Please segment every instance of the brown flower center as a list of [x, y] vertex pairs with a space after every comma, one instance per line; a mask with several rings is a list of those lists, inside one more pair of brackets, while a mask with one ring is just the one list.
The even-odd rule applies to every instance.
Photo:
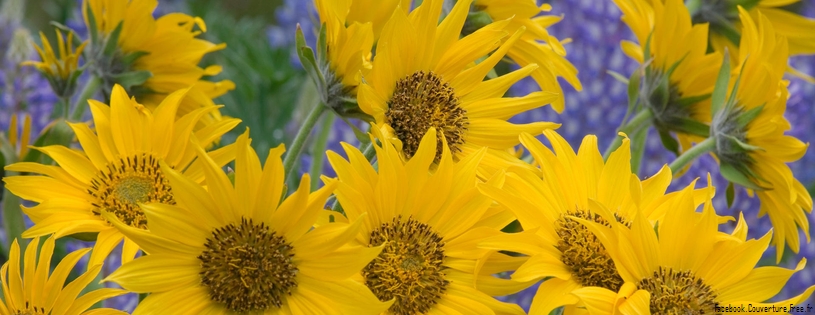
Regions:
[[661, 315], [666, 314], [686, 315], [707, 314], [716, 314], [716, 296], [710, 286], [706, 285], [703, 281], [695, 276], [693, 272], [689, 271], [678, 271], [660, 266], [658, 270], [654, 272], [652, 276], [641, 280], [638, 284], [638, 288], [650, 292], [650, 308], [651, 314]]
[[285, 294], [291, 295], [292, 290], [297, 286], [296, 278], [298, 270], [293, 263], [294, 249], [283, 237], [278, 235], [263, 223], [256, 224], [250, 219], [243, 218], [241, 224], [230, 224], [214, 230], [205, 245], [206, 249], [197, 257], [201, 262], [201, 283], [209, 290], [210, 299], [215, 302], [223, 303], [227, 309], [239, 313], [261, 311], [280, 307]]
[[439, 235], [433, 231], [431, 227], [410, 218], [404, 221], [399, 216], [391, 222], [384, 223], [378, 228], [371, 232], [371, 238], [369, 246], [378, 246], [382, 244], [386, 244], [380, 255], [363, 269], [362, 274], [368, 287], [381, 301], [387, 301], [395, 298], [395, 303], [390, 307], [389, 311], [396, 315], [417, 314], [425, 314], [435, 305], [444, 293], [449, 282], [445, 279], [443, 262], [444, 258], [444, 243]]
[[612, 259], [597, 237], [586, 227], [570, 217], [572, 216], [610, 226], [609, 222], [598, 215], [584, 210], [579, 210], [561, 215], [556, 222], [556, 232], [559, 238], [556, 248], [562, 253], [561, 260], [571, 272], [578, 283], [585, 287], [591, 286], [602, 287], [617, 292], [624, 282], [618, 272]]
[[99, 216], [103, 210], [113, 214], [124, 223], [130, 226], [145, 229], [147, 222], [146, 217], [139, 207], [139, 203], [157, 202], [171, 205], [175, 204], [170, 186], [168, 181], [161, 172], [158, 159], [149, 154], [139, 154], [122, 158], [107, 165], [107, 170], [100, 171], [95, 178], [91, 180], [91, 187], [86, 191], [97, 199], [91, 203], [96, 208], [92, 211]]
[[461, 151], [460, 146], [465, 142], [464, 138], [468, 127], [468, 119], [466, 115], [466, 110], [462, 109], [453, 88], [438, 75], [433, 72], [419, 71], [397, 81], [393, 95], [388, 103], [389, 108], [386, 114], [386, 123], [393, 128], [397, 137], [402, 141], [404, 154], [410, 159], [417, 151], [422, 138], [429, 128], [434, 127], [438, 130], [436, 160], [440, 159], [443, 148], [442, 137], [445, 138], [450, 150], [454, 154]]

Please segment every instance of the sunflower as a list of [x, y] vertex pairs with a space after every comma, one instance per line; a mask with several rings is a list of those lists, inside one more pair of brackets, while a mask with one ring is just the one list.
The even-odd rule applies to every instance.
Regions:
[[[582, 85], [577, 76], [578, 70], [565, 58], [566, 51], [562, 44], [572, 41], [568, 38], [562, 42], [547, 32], [546, 28], [562, 20], [563, 16], [537, 15], [552, 10], [551, 5], [545, 4], [538, 6], [535, 0], [473, 0], [474, 11], [471, 15], [478, 12], [485, 12], [492, 21], [510, 20], [503, 30], [513, 33], [524, 26], [527, 30], [521, 38], [507, 52], [507, 56], [517, 64], [522, 67], [533, 64], [540, 66], [530, 74], [542, 90], [555, 92], [560, 96], [551, 103], [556, 112], [562, 112], [565, 106], [564, 93], [556, 78], [562, 77], [578, 91], [582, 91]], [[470, 27], [478, 27], [475, 23], [470, 23]], [[465, 27], [465, 33], [473, 31]]]
[[[806, 301], [815, 289], [813, 285], [797, 296], [780, 302], [764, 302], [777, 294], [794, 273], [803, 269], [807, 259], [802, 259], [794, 271], [774, 266], [754, 268], [769, 244], [772, 232], [759, 239], [746, 240], [748, 228], [742, 217], [732, 234], [719, 233], [715, 212], [710, 202], [706, 201], [702, 213], [695, 212], [693, 192], [689, 186], [670, 201], [671, 209], [656, 230], [644, 220], [635, 220], [629, 226], [616, 222], [604, 225], [578, 218], [574, 219], [589, 228], [607, 249], [625, 283], [619, 291], [596, 287], [589, 287], [576, 290], [572, 293], [582, 299], [589, 314], [612, 314], [616, 311], [635, 314], [719, 314], [727, 307], [752, 307], [765, 313], [789, 312], [789, 306]], [[605, 214], [605, 218], [613, 220], [612, 214]]]
[[[612, 153], [605, 164], [597, 146], [597, 137], [585, 136], [578, 152], [574, 152], [567, 142], [554, 131], [545, 131], [545, 136], [552, 144], [554, 153], [530, 134], [521, 134], [521, 141], [540, 166], [541, 176], [529, 170], [517, 168], [510, 171], [502, 188], [479, 185], [482, 192], [506, 207], [516, 215], [525, 232], [496, 236], [481, 243], [480, 247], [514, 251], [530, 256], [529, 260], [512, 274], [512, 279], [524, 282], [535, 282], [548, 277], [540, 286], [532, 302], [530, 312], [536, 314], [547, 314], [555, 308], [565, 305], [567, 314], [573, 314], [581, 305], [569, 293], [582, 287], [604, 287], [616, 292], [624, 283], [607, 250], [588, 229], [580, 225], [574, 217], [609, 225], [608, 219], [598, 215], [602, 211], [611, 211], [615, 222], [628, 224], [637, 219], [637, 209], [645, 209], [639, 220], [647, 223], [660, 220], [668, 209], [663, 205], [672, 194], [664, 195], [671, 180], [671, 170], [666, 167], [649, 179], [641, 181], [631, 172], [629, 142], [626, 138], [618, 149]], [[699, 202], [713, 191], [703, 189], [696, 192]]]
[[516, 259], [487, 250], [477, 249], [474, 245], [479, 240], [498, 233], [509, 221], [485, 219], [493, 212], [491, 201], [476, 190], [476, 167], [484, 154], [483, 150], [471, 155], [457, 163], [453, 162], [449, 149], [445, 147], [434, 173], [430, 171], [436, 154], [436, 131], [432, 127], [425, 135], [415, 155], [406, 163], [403, 159], [386, 137], [381, 146], [375, 146], [378, 164], [378, 171], [371, 166], [359, 150], [347, 144], [343, 145], [349, 161], [332, 151], [328, 151], [328, 159], [338, 175], [339, 185], [335, 193], [349, 220], [362, 220], [362, 227], [356, 239], [359, 243], [372, 247], [384, 245], [382, 252], [361, 271], [361, 279], [381, 301], [395, 300], [386, 314], [483, 314], [487, 313], [508, 314], [524, 314], [518, 306], [500, 302], [489, 296], [515, 292], [528, 285], [494, 278], [488, 274], [498, 272], [491, 263], [480, 266], [492, 256], [494, 261], [510, 263]]
[[[707, 53], [708, 33], [709, 24], [692, 24], [691, 16], [681, 0], [665, 0], [661, 1], [643, 0], [613, 0], [623, 13], [622, 19], [634, 33], [639, 43], [624, 40], [621, 44], [624, 53], [649, 68], [652, 76], [642, 79], [647, 95], [643, 95], [641, 100], [652, 115], [652, 121], [660, 132], [675, 131], [683, 148], [689, 148], [691, 142], [699, 142], [705, 138], [693, 133], [692, 125], [700, 126], [702, 131], [709, 129], [700, 124], [710, 122], [710, 98], [722, 58], [719, 52]], [[650, 55], [645, 57], [644, 47], [648, 44]], [[667, 90], [658, 88], [667, 79]], [[668, 95], [656, 95], [664, 93]]]
[[354, 96], [361, 77], [367, 75], [371, 68], [370, 60], [371, 50], [374, 43], [374, 36], [371, 23], [352, 22], [347, 27], [346, 15], [352, 2], [347, 1], [315, 0], [315, 6], [319, 14], [321, 21], [325, 25], [327, 52], [327, 66], [329, 71], [324, 72], [327, 88], [330, 93], [332, 84], [341, 93], [330, 98], [338, 99], [344, 96]]
[[[203, 144], [209, 144], [239, 123], [238, 119], [226, 119], [195, 132], [191, 130], [201, 117], [215, 108], [200, 108], [176, 120], [176, 110], [185, 94], [183, 90], [170, 95], [152, 112], [128, 97], [123, 88], [117, 85], [112, 92], [111, 107], [91, 99], [90, 104], [94, 120], [95, 133], [85, 123], [69, 123], [84, 151], [80, 151], [57, 145], [35, 148], [55, 160], [60, 166], [45, 165], [31, 162], [22, 162], [7, 166], [6, 170], [41, 174], [46, 176], [15, 176], [3, 178], [7, 188], [17, 196], [40, 204], [23, 210], [35, 224], [22, 235], [26, 238], [52, 234], [58, 237], [79, 233], [97, 233], [95, 249], [90, 258], [91, 264], [100, 263], [123, 238], [121, 232], [100, 215], [104, 212], [110, 212], [128, 225], [139, 228], [146, 228], [146, 217], [136, 204], [146, 202], [175, 203], [174, 194], [158, 164], [163, 161], [173, 168], [185, 171], [185, 175], [198, 182], [203, 181], [202, 162], [192, 162], [195, 157], [189, 139], [195, 137]], [[221, 166], [235, 158], [232, 147], [228, 146], [209, 153]], [[139, 248], [130, 240], [125, 237], [122, 258], [124, 262], [132, 260]]]
[[797, 14], [789, 8], [801, 0], [764, 0], [746, 1], [726, 0], [722, 1], [700, 0], [688, 1], [688, 6], [692, 7], [692, 12], [694, 23], [711, 23], [711, 45], [716, 49], [722, 51], [725, 47], [733, 51], [737, 51], [740, 35], [743, 36], [744, 28], [738, 13], [737, 6], [744, 6], [753, 19], [757, 20], [759, 15], [765, 16], [774, 26], [777, 30], [778, 34], [789, 39], [789, 51], [791, 55], [806, 55], [815, 53], [815, 35], [811, 30], [815, 25], [815, 19], [808, 18]]
[[255, 152], [251, 149], [247, 131], [236, 140], [235, 187], [218, 164], [198, 146], [198, 158], [203, 161], [207, 189], [163, 163], [161, 168], [174, 192], [176, 205], [154, 203], [140, 205], [148, 219], [149, 231], [134, 228], [120, 221], [114, 213], [106, 212], [102, 214], [149, 254], [124, 265], [103, 281], [114, 281], [131, 292], [152, 293], [140, 303], [133, 314], [310, 314], [333, 312], [345, 314], [379, 314], [391, 304], [381, 302], [363, 285], [349, 278], [357, 273], [383, 249], [345, 244], [354, 239], [362, 223], [359, 219], [349, 224], [337, 223], [312, 228], [324, 204], [336, 185], [336, 181], [330, 181], [315, 193], [310, 193], [310, 178], [305, 174], [298, 189], [281, 202], [285, 187], [281, 157], [284, 147], [271, 149], [263, 169]]
[[127, 313], [113, 309], [106, 308], [87, 310], [94, 304], [100, 301], [127, 293], [127, 291], [111, 288], [104, 288], [88, 292], [81, 296], [79, 294], [99, 273], [102, 265], [90, 265], [87, 271], [65, 286], [67, 277], [78, 261], [89, 252], [90, 248], [77, 250], [65, 256], [51, 273], [50, 265], [55, 245], [55, 238], [49, 237], [43, 243], [37, 260], [37, 252], [40, 247], [39, 238], [32, 239], [25, 251], [23, 266], [20, 265], [20, 248], [16, 239], [12, 243], [9, 259], [0, 270], [0, 276], [2, 280], [2, 293], [4, 298], [0, 302], [0, 314], [45, 314], [56, 315], [79, 314], [114, 315]]
[[[788, 94], [787, 86], [788, 82], [782, 79], [788, 56], [787, 40], [776, 33], [770, 20], [760, 14], [756, 23], [745, 9], [740, 9], [743, 31], [739, 53], [740, 66], [731, 73], [731, 87], [736, 88], [734, 81], [740, 81], [737, 90], [727, 93], [730, 100], [715, 118], [711, 130], [716, 141], [714, 156], [718, 158], [722, 169], [736, 170], [745, 179], [738, 183], [746, 187], [751, 195], [756, 194], [761, 201], [759, 216], [769, 215], [775, 232], [773, 243], [776, 247], [777, 261], [782, 258], [785, 243], [796, 254], [800, 248], [799, 228], [810, 241], [808, 215], [812, 210], [812, 199], [806, 189], [794, 176], [786, 163], [798, 160], [805, 154], [808, 145], [794, 137], [784, 134], [791, 126], [784, 116]], [[729, 180], [738, 182], [736, 177], [730, 176]]]
[[[152, 14], [157, 5], [157, 0], [83, 0], [83, 16], [89, 29], [97, 29], [100, 38], [107, 38], [121, 25], [116, 52], [109, 63], [97, 62], [93, 66], [100, 77], [104, 79], [108, 87], [118, 82], [119, 78], [127, 73], [142, 71], [149, 72], [150, 76], [142, 83], [128, 89], [140, 102], [151, 108], [157, 107], [165, 97], [177, 90], [192, 87], [193, 94], [200, 93], [211, 99], [215, 98], [235, 88], [234, 83], [228, 80], [217, 82], [203, 80], [202, 76], [212, 76], [220, 73], [222, 67], [215, 65], [202, 68], [197, 65], [205, 54], [225, 48], [225, 44], [215, 44], [195, 37], [207, 30], [204, 21], [199, 18], [180, 13], [167, 14], [155, 20]], [[184, 100], [178, 114], [182, 115], [201, 107], [200, 101]], [[209, 124], [221, 119], [219, 111], [208, 112], [202, 123]], [[91, 47], [95, 54], [99, 54], [104, 47]], [[93, 13], [95, 25], [90, 25], [89, 12]], [[193, 30], [196, 25], [201, 30]]]
[[[513, 115], [538, 107], [556, 100], [558, 95], [551, 92], [536, 92], [520, 98], [502, 98], [510, 86], [536, 69], [537, 65], [529, 65], [506, 75], [486, 81], [481, 81], [522, 36], [524, 28], [519, 28], [510, 38], [504, 29], [511, 21], [501, 21], [488, 25], [465, 37], [459, 38], [471, 1], [458, 1], [442, 22], [438, 24], [443, 0], [426, 0], [408, 16], [404, 10], [397, 9], [384, 27], [378, 43], [371, 73], [358, 88], [358, 101], [361, 109], [373, 117], [383, 136], [390, 139], [400, 150], [403, 158], [408, 159], [415, 155], [424, 134], [432, 127], [438, 130], [436, 159], [440, 158], [443, 147], [448, 147], [456, 161], [476, 152], [482, 147], [490, 147], [482, 165], [490, 173], [510, 163], [522, 164], [505, 150], [518, 144], [518, 133], [525, 131], [539, 133], [544, 130], [559, 127], [555, 123], [541, 122], [519, 125], [506, 122]], [[473, 63], [491, 52], [490, 56], [477, 64]], [[442, 138], [446, 139], [446, 145], [442, 145]]]

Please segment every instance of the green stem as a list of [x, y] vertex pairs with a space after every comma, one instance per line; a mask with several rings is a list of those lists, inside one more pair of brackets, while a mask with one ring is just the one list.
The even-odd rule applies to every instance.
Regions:
[[373, 142], [368, 142], [364, 144], [362, 148], [363, 148], [362, 152], [365, 157], [369, 162], [372, 161], [372, 160], [376, 153], [375, 148]]
[[318, 121], [323, 112], [327, 109], [321, 104], [316, 104], [306, 118], [294, 139], [284, 159], [284, 173], [288, 179], [293, 175], [294, 167], [299, 159], [306, 141], [312, 130]]
[[329, 135], [330, 135], [334, 121], [335, 115], [329, 111], [323, 118], [323, 122], [320, 130], [312, 148], [312, 163], [310, 172], [312, 180], [311, 185], [311, 190], [313, 191], [317, 190], [319, 183], [318, 179], [322, 172], [324, 159]]
[[[649, 109], [644, 109], [638, 113], [625, 125], [619, 128], [618, 130], [630, 136], [649, 125], [653, 116]], [[606, 161], [611, 153], [618, 148], [622, 143], [622, 137], [618, 136], [615, 136], [614, 140], [607, 148], [603, 156]]]
[[[12, 193], [6, 188], [3, 192], [3, 221], [7, 239], [6, 249], [8, 249], [15, 239], [19, 239], [18, 242], [22, 251], [24, 252], [25, 244], [22, 240], [21, 234], [24, 232], [25, 226], [22, 211], [20, 207], [20, 198]], [[19, 175], [16, 172], [6, 171], [6, 176], [12, 176]]]
[[69, 97], [65, 96], [59, 98], [58, 107], [61, 107], [62, 112], [61, 116], [62, 118], [67, 120], [69, 116], [70, 108], [70, 102]]
[[695, 145], [688, 150], [683, 153], [674, 160], [669, 166], [673, 174], [675, 174], [687, 165], [692, 162], [698, 157], [706, 153], [713, 151], [716, 147], [716, 142], [714, 137], [710, 137], [699, 143]]
[[91, 76], [83, 88], [76, 102], [73, 106], [73, 111], [70, 116], [70, 121], [77, 121], [81, 120], [84, 114], [85, 110], [88, 106], [87, 101], [98, 91], [101, 86], [102, 80], [96, 76]]

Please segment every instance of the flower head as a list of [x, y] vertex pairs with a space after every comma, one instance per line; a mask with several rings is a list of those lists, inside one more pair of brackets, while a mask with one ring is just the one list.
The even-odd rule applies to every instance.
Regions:
[[73, 32], [68, 33], [67, 39], [64, 39], [60, 31], [56, 29], [57, 39], [57, 48], [59, 52], [59, 57], [55, 54], [54, 50], [43, 33], [39, 32], [43, 47], [34, 46], [40, 57], [41, 61], [27, 61], [22, 64], [34, 66], [45, 75], [56, 94], [65, 97], [70, 97], [76, 89], [76, 81], [82, 71], [78, 69], [78, 64], [79, 58], [88, 42], [86, 41], [82, 43], [74, 51], [73, 46]]
[[281, 155], [285, 149], [281, 146], [270, 150], [266, 163], [262, 169], [257, 155], [251, 147], [247, 131], [237, 139], [234, 185], [216, 162], [200, 147], [195, 148], [208, 184], [205, 188], [162, 162], [161, 168], [174, 192], [176, 204], [149, 203], [140, 205], [148, 220], [149, 231], [131, 227], [109, 212], [103, 214], [149, 254], [124, 265], [104, 280], [115, 282], [133, 292], [152, 293], [139, 304], [133, 314], [149, 314], [162, 313], [179, 314], [217, 312], [224, 314], [271, 313], [309, 314], [317, 310], [332, 310], [346, 314], [377, 314], [387, 308], [388, 303], [379, 302], [364, 286], [350, 279], [380, 252], [381, 248], [347, 245], [357, 234], [363, 220], [356, 220], [351, 224], [335, 223], [312, 228], [337, 182], [329, 182], [318, 190], [310, 194], [310, 178], [305, 174], [298, 188], [289, 196], [281, 201], [285, 188]]
[[107, 308], [88, 310], [88, 308], [97, 302], [127, 293], [123, 290], [110, 288], [104, 288], [88, 292], [79, 297], [79, 293], [90, 283], [94, 280], [101, 270], [101, 265], [90, 265], [88, 270], [67, 285], [65, 283], [71, 271], [79, 260], [89, 252], [91, 248], [81, 249], [68, 254], [60, 262], [51, 273], [51, 261], [55, 245], [55, 237], [49, 237], [43, 243], [37, 260], [37, 254], [40, 243], [38, 238], [34, 238], [27, 246], [21, 267], [20, 247], [16, 239], [12, 242], [9, 259], [0, 270], [2, 281], [2, 290], [4, 298], [0, 303], [0, 314], [48, 314], [55, 315], [78, 314], [99, 314], [110, 315], [127, 314], [124, 312]]
[[[155, 108], [163, 99], [176, 90], [189, 88], [212, 99], [224, 94], [235, 87], [233, 82], [226, 80], [215, 82], [201, 79], [205, 76], [212, 76], [220, 73], [221, 67], [217, 65], [200, 68], [198, 64], [204, 55], [225, 48], [225, 44], [216, 44], [197, 38], [206, 28], [204, 20], [181, 13], [171, 13], [155, 19], [152, 14], [157, 5], [157, 0], [136, 0], [130, 1], [108, 0], [83, 0], [83, 15], [91, 33], [90, 56], [94, 61], [92, 68], [96, 75], [103, 79], [108, 90], [115, 84], [120, 84], [141, 102], [150, 108]], [[178, 114], [186, 114], [202, 106], [201, 102], [184, 100]], [[222, 117], [218, 111], [211, 111], [201, 121], [207, 125], [218, 120]], [[201, 30], [194, 30], [196, 25]]]
[[[707, 53], [708, 33], [709, 24], [692, 24], [691, 16], [681, 0], [614, 0], [623, 13], [622, 20], [631, 28], [639, 43], [624, 40], [621, 44], [623, 51], [630, 57], [638, 61], [646, 70], [639, 70], [643, 85], [640, 91], [640, 101], [653, 115], [652, 121], [659, 132], [665, 135], [670, 131], [676, 132], [683, 148], [689, 148], [692, 141], [697, 143], [706, 137], [709, 129], [706, 123], [710, 123], [710, 98], [722, 58], [719, 52]], [[673, 148], [676, 144], [670, 144], [665, 147]], [[664, 141], [670, 141], [663, 137]]]
[[[544, 130], [559, 127], [556, 123], [540, 122], [518, 125], [507, 122], [512, 116], [554, 101], [559, 96], [551, 92], [535, 92], [520, 98], [503, 98], [504, 94], [512, 84], [534, 71], [538, 66], [530, 65], [500, 77], [483, 81], [487, 74], [522, 37], [525, 28], [520, 28], [511, 35], [504, 29], [511, 21], [502, 21], [490, 24], [463, 38], [459, 38], [471, 1], [458, 1], [442, 22], [438, 24], [443, 1], [431, 0], [424, 2], [409, 15], [398, 8], [384, 27], [378, 46], [371, 73], [359, 88], [358, 99], [361, 110], [373, 117], [383, 137], [389, 138], [398, 147], [404, 159], [414, 156], [424, 135], [431, 127], [437, 129], [436, 159], [440, 157], [445, 146], [450, 150], [455, 160], [459, 160], [485, 146], [490, 148], [482, 166], [490, 173], [508, 164], [523, 164], [504, 150], [516, 146], [518, 134], [524, 131], [538, 133]], [[472, 63], [491, 52], [489, 56], [476, 65]]]
[[[590, 229], [607, 249], [625, 283], [619, 290], [595, 287], [589, 287], [576, 290], [575, 295], [581, 298], [590, 314], [610, 314], [617, 312], [663, 314], [713, 314], [721, 311], [719, 306], [751, 304], [755, 307], [788, 307], [807, 300], [815, 290], [815, 286], [811, 286], [799, 295], [784, 301], [766, 302], [780, 291], [792, 274], [803, 269], [807, 259], [802, 259], [794, 271], [772, 266], [754, 268], [769, 244], [772, 233], [767, 233], [763, 238], [747, 240], [747, 227], [742, 217], [732, 234], [719, 233], [715, 212], [708, 198], [701, 213], [695, 212], [694, 194], [691, 185], [668, 200], [671, 209], [656, 229], [645, 220], [635, 220], [630, 226], [612, 221], [611, 225], [603, 225], [581, 219], [575, 219]], [[612, 219], [611, 213], [605, 213], [604, 218]], [[767, 277], [772, 277], [774, 281], [766, 281]]]
[[[518, 306], [500, 302], [489, 296], [513, 293], [529, 285], [495, 278], [489, 275], [503, 270], [487, 261], [493, 259], [507, 266], [516, 266], [524, 259], [474, 247], [478, 240], [495, 235], [512, 220], [512, 216], [491, 207], [491, 201], [476, 190], [477, 165], [485, 154], [484, 149], [455, 163], [448, 148], [444, 147], [437, 167], [433, 167], [436, 149], [436, 130], [431, 128], [424, 136], [416, 154], [406, 163], [386, 137], [381, 146], [376, 146], [378, 170], [371, 166], [359, 150], [347, 144], [343, 144], [348, 160], [329, 150], [328, 158], [338, 175], [339, 184], [335, 193], [349, 220], [362, 220], [363, 224], [355, 240], [370, 247], [384, 246], [380, 254], [361, 271], [365, 283], [381, 301], [394, 301], [386, 314], [425, 314], [439, 312], [517, 314], [523, 312]], [[490, 185], [499, 184], [490, 180]]]
[[[7, 170], [40, 174], [44, 176], [15, 176], [3, 178], [7, 188], [17, 196], [40, 204], [22, 209], [35, 224], [22, 235], [32, 237], [55, 233], [56, 238], [78, 233], [99, 233], [96, 237], [97, 244], [91, 258], [91, 264], [100, 263], [123, 238], [122, 233], [101, 215], [109, 212], [131, 227], [146, 228], [147, 221], [138, 204], [145, 202], [163, 202], [171, 204], [175, 202], [173, 191], [158, 164], [163, 161], [173, 168], [182, 169], [186, 175], [197, 181], [203, 180], [202, 161], [192, 163], [195, 156], [189, 139], [194, 138], [204, 144], [209, 144], [239, 123], [238, 119], [225, 119], [210, 128], [196, 132], [192, 131], [199, 119], [216, 107], [201, 108], [176, 120], [176, 111], [186, 91], [179, 91], [170, 95], [152, 112], [128, 96], [122, 87], [116, 86], [113, 91], [110, 107], [97, 101], [90, 100], [95, 132], [85, 123], [69, 123], [82, 147], [81, 151], [58, 145], [35, 148], [53, 159], [59, 166], [27, 162], [17, 163], [7, 166]], [[210, 153], [221, 166], [227, 163], [235, 156], [230, 145]], [[125, 237], [122, 261], [130, 261], [140, 248]]]
[[786, 164], [799, 159], [805, 154], [808, 145], [794, 137], [784, 134], [791, 128], [784, 116], [788, 94], [787, 83], [783, 78], [788, 55], [787, 40], [776, 33], [770, 20], [760, 15], [756, 22], [746, 10], [740, 9], [743, 31], [739, 53], [740, 66], [732, 71], [725, 105], [721, 103], [721, 110], [715, 114], [711, 128], [712, 135], [716, 140], [715, 156], [719, 159], [722, 174], [729, 180], [747, 188], [761, 199], [760, 216], [768, 214], [776, 235], [773, 242], [777, 249], [777, 258], [780, 262], [785, 243], [797, 254], [800, 245], [798, 229], [802, 230], [809, 242], [809, 223], [806, 214], [812, 210], [812, 199], [804, 186], [796, 179]]
[[[666, 167], [649, 179], [641, 181], [631, 171], [629, 142], [627, 138], [605, 163], [598, 149], [596, 137], [586, 136], [578, 151], [574, 151], [562, 137], [553, 131], [544, 131], [554, 150], [542, 145], [540, 141], [528, 134], [522, 134], [521, 141], [540, 166], [540, 173], [518, 168], [509, 171], [503, 188], [480, 185], [481, 191], [515, 214], [525, 232], [497, 236], [482, 242], [481, 246], [492, 249], [517, 251], [531, 257], [511, 275], [513, 280], [533, 283], [548, 277], [539, 287], [529, 312], [545, 314], [561, 306], [566, 306], [567, 314], [580, 304], [570, 293], [582, 287], [603, 287], [613, 291], [620, 289], [624, 282], [609, 253], [611, 249], [601, 243], [592, 231], [582, 226], [577, 219], [587, 220], [606, 226], [619, 222], [624, 225], [631, 225], [633, 221], [653, 222], [661, 220], [668, 208], [664, 207], [665, 191], [671, 181], [670, 169]], [[699, 197], [712, 192], [700, 189]], [[644, 209], [643, 213], [637, 214], [638, 209]], [[601, 217], [601, 213], [612, 213]]]
[[560, 40], [553, 36], [547, 31], [548, 27], [560, 21], [563, 17], [539, 14], [550, 11], [552, 7], [548, 4], [538, 6], [534, 0], [476, 0], [472, 3], [475, 11], [470, 13], [465, 29], [465, 33], [473, 32], [481, 27], [486, 26], [471, 18], [482, 12], [487, 14], [490, 22], [509, 20], [509, 23], [504, 26], [504, 30], [509, 33], [513, 33], [520, 28], [526, 28], [526, 32], [507, 52], [507, 57], [517, 64], [522, 67], [532, 64], [539, 66], [530, 74], [542, 91], [556, 92], [560, 96], [552, 102], [553, 109], [559, 112], [563, 111], [565, 104], [564, 93], [557, 79], [561, 76], [578, 91], [582, 90], [582, 85], [577, 76], [578, 69], [566, 59], [566, 51], [563, 44], [570, 42], [570, 39]]

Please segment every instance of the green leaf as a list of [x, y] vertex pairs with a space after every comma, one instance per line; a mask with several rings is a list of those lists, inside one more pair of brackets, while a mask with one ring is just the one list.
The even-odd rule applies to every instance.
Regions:
[[728, 163], [722, 162], [720, 165], [720, 172], [724, 178], [731, 182], [747, 188], [759, 191], [764, 190], [764, 189], [756, 184], [745, 174], [741, 172], [735, 167]]
[[629, 85], [629, 79], [628, 79], [623, 75], [622, 74], [612, 70], [607, 70], [606, 73], [607, 73], [613, 77], [615, 79], [620, 82], [624, 84]]
[[728, 51], [725, 49], [722, 65], [716, 80], [711, 98], [711, 109], [712, 117], [716, 117], [719, 112], [723, 110], [730, 78], [730, 60]]
[[147, 80], [152, 76], [151, 72], [144, 70], [138, 71], [133, 71], [121, 73], [113, 76], [115, 82], [119, 84], [128, 90], [132, 87], [143, 84]]
[[728, 182], [728, 185], [726, 189], [726, 199], [728, 208], [731, 208], [733, 203], [734, 197], [734, 186], [732, 182]]
[[679, 156], [679, 145], [676, 139], [671, 136], [668, 130], [658, 129], [658, 132], [663, 145], [666, 149], [672, 152], [677, 156]]
[[651, 56], [651, 40], [653, 33], [653, 31], [650, 32], [645, 44], [645, 45], [643, 49], [644, 63], [645, 69], [645, 74], [646, 78], [651, 77], [651, 71], [650, 67], [645, 66], [645, 64], [650, 64], [653, 58]]
[[123, 26], [123, 21], [120, 21], [116, 28], [112, 31], [108, 37], [103, 51], [105, 56], [111, 56], [116, 49], [118, 44], [118, 40], [122, 30]]

